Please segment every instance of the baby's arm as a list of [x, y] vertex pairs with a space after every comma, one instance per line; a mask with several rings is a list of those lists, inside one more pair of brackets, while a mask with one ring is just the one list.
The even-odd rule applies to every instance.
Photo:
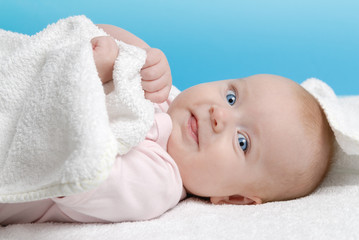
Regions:
[[152, 48], [146, 43], [142, 40], [133, 34], [125, 30], [115, 26], [109, 25], [101, 24], [97, 26], [103, 29], [107, 33], [111, 36], [126, 43], [145, 49], [147, 53], [147, 58], [145, 63], [141, 70], [142, 82], [142, 86], [145, 93], [145, 97], [153, 102], [160, 103], [165, 101], [168, 97], [172, 84], [172, 80], [170, 68], [166, 57], [162, 51], [158, 49]]

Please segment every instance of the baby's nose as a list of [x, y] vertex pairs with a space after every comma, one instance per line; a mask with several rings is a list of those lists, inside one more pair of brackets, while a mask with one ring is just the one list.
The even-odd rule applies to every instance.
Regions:
[[218, 133], [222, 131], [225, 128], [226, 124], [229, 119], [229, 115], [227, 110], [221, 107], [217, 106], [211, 106], [209, 110], [210, 114], [210, 118], [212, 127], [214, 131]]

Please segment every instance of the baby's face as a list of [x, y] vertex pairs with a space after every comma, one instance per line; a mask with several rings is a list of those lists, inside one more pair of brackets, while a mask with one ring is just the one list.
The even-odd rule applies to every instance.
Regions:
[[[168, 151], [178, 165], [182, 178], [184, 186], [188, 192], [199, 196], [210, 197], [212, 202], [217, 203], [225, 202], [230, 203], [245, 204], [260, 203], [268, 192], [279, 191], [283, 186], [277, 182], [287, 175], [299, 165], [306, 163], [297, 159], [301, 151], [305, 151], [305, 137], [298, 122], [298, 112], [296, 100], [292, 96], [291, 88], [293, 83], [289, 80], [278, 76], [270, 75], [256, 75], [243, 79], [226, 80], [201, 84], [190, 88], [182, 92], [171, 104], [168, 112], [173, 122], [173, 129], [168, 144]], [[295, 144], [291, 139], [295, 136]]]

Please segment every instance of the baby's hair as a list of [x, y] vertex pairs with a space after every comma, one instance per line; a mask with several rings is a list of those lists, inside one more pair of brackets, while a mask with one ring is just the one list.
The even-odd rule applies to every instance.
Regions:
[[[264, 192], [263, 202], [290, 200], [306, 196], [312, 193], [322, 183], [329, 171], [333, 154], [334, 143], [334, 135], [330, 127], [324, 112], [317, 100], [307, 91], [297, 83], [292, 82], [292, 89], [291, 93], [298, 104], [296, 108], [298, 112], [298, 123], [302, 133], [300, 136], [293, 136], [292, 140], [294, 145], [298, 139], [305, 137], [305, 143], [298, 146], [304, 148], [299, 155], [293, 155], [293, 158], [282, 161], [278, 161], [278, 164], [283, 163], [277, 166], [283, 174], [274, 174], [272, 180], [274, 180], [257, 187]], [[282, 186], [279, 191], [271, 191], [273, 185]], [[294, 164], [293, 161], [297, 161], [301, 164]]]
[[286, 200], [293, 199], [309, 195], [310, 194], [315, 191], [325, 178], [329, 171], [333, 154], [333, 149], [334, 135], [331, 129], [324, 112], [317, 100], [307, 91], [299, 85], [295, 83], [297, 85], [294, 89], [294, 95], [298, 98], [300, 115], [299, 115], [303, 128], [303, 132], [307, 138], [307, 142], [306, 145], [311, 149], [301, 157], [308, 160], [308, 164], [306, 164], [294, 174], [295, 181], [287, 184], [287, 186], [292, 185], [290, 190], [287, 190], [285, 194], [280, 197], [282, 199], [271, 199], [274, 200]]
[[329, 172], [334, 152], [334, 134], [328, 122], [325, 114], [322, 108], [318, 102], [310, 93], [300, 86], [297, 91], [299, 99], [301, 103], [302, 114], [302, 118], [304, 129], [309, 136], [310, 144], [314, 146], [313, 151], [308, 157], [311, 161], [311, 166], [310, 171], [305, 171], [304, 176], [306, 179], [306, 187], [302, 194], [304, 196], [313, 192], [323, 181]]

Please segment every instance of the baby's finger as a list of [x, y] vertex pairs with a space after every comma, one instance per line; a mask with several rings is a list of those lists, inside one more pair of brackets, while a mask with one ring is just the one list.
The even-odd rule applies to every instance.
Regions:
[[171, 76], [170, 72], [166, 72], [165, 74], [158, 79], [154, 80], [143, 80], [141, 81], [142, 87], [145, 91], [150, 92], [156, 92], [163, 88], [167, 86], [171, 86], [172, 82]]
[[170, 71], [170, 70], [166, 62], [165, 61], [161, 61], [156, 64], [141, 70], [141, 76], [143, 80], [155, 80], [163, 76], [165, 73]]
[[163, 52], [161, 50], [154, 48], [148, 48], [147, 50], [146, 48], [147, 56], [146, 61], [142, 68], [143, 69], [150, 67], [160, 62], [163, 57], [165, 57]]
[[167, 98], [168, 98], [171, 86], [166, 86], [166, 87], [156, 92], [146, 92], [145, 90], [145, 98], [151, 101], [152, 102], [157, 103], [161, 103], [167, 100]]

